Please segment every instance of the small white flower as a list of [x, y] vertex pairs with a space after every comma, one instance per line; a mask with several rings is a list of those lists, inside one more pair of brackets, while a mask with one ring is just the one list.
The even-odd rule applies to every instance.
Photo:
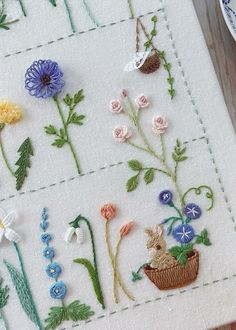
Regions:
[[4, 210], [0, 209], [0, 244], [2, 241], [4, 236], [7, 240], [17, 243], [21, 240], [21, 237], [13, 230], [10, 227], [13, 221], [16, 220], [16, 213], [13, 211], [7, 214]]
[[76, 236], [76, 240], [78, 244], [82, 244], [84, 241], [84, 234], [83, 230], [79, 227], [78, 228], [70, 227], [66, 230], [66, 232], [64, 236], [64, 240], [68, 243], [70, 243], [72, 240], [73, 236]]

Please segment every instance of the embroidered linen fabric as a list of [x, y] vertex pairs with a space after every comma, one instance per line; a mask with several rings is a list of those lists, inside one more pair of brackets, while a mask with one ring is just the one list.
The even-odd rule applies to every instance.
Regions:
[[[9, 159], [14, 162], [20, 142], [30, 136], [34, 145], [34, 155], [30, 172], [21, 191], [16, 193], [14, 179], [9, 176], [6, 168], [0, 162], [0, 207], [9, 210], [16, 209], [20, 218], [13, 226], [22, 238], [21, 249], [28, 277], [40, 317], [43, 321], [53, 303], [48, 290], [49, 283], [45, 270], [45, 261], [42, 257], [43, 247], [39, 237], [41, 233], [39, 226], [42, 207], [47, 206], [50, 217], [50, 230], [53, 234], [53, 244], [57, 251], [57, 262], [63, 266], [63, 279], [67, 284], [70, 301], [78, 299], [90, 306], [95, 313], [89, 321], [74, 322], [66, 321], [58, 329], [148, 329], [203, 329], [215, 327], [235, 320], [236, 310], [236, 259], [235, 205], [236, 194], [235, 177], [236, 151], [235, 136], [191, 0], [167, 0], [133, 1], [135, 15], [142, 15], [147, 28], [151, 28], [150, 20], [153, 14], [158, 15], [157, 42], [159, 49], [164, 49], [172, 66], [172, 73], [175, 78], [176, 96], [172, 101], [167, 93], [166, 72], [163, 68], [149, 76], [138, 72], [123, 72], [124, 67], [132, 58], [135, 51], [135, 21], [131, 20], [126, 1], [94, 0], [88, 2], [95, 17], [102, 26], [97, 28], [82, 7], [69, 0], [77, 32], [72, 36], [67, 16], [61, 4], [56, 9], [45, 1], [25, 1], [27, 17], [14, 24], [9, 31], [1, 31], [0, 70], [0, 98], [12, 100], [24, 109], [24, 120], [3, 132]], [[152, 106], [142, 112], [146, 133], [155, 144], [155, 138], [151, 130], [152, 117], [159, 114], [167, 118], [170, 123], [166, 137], [166, 148], [171, 151], [177, 137], [187, 145], [189, 160], [182, 165], [179, 175], [182, 188], [196, 186], [203, 183], [213, 187], [215, 195], [215, 206], [211, 212], [205, 212], [201, 222], [195, 224], [195, 228], [200, 231], [203, 225], [210, 231], [212, 246], [200, 253], [200, 267], [198, 277], [194, 283], [184, 288], [161, 292], [146, 278], [134, 284], [131, 280], [131, 272], [147, 259], [145, 227], [152, 227], [170, 214], [169, 210], [157, 202], [159, 192], [171, 185], [166, 177], [160, 176], [147, 187], [143, 181], [133, 193], [126, 193], [125, 183], [132, 174], [127, 165], [129, 159], [143, 160], [145, 154], [126, 145], [115, 143], [112, 137], [112, 128], [118, 124], [125, 124], [126, 119], [111, 115], [109, 108], [110, 100], [115, 99], [122, 88], [126, 88], [133, 99], [143, 93], [150, 99]], [[63, 95], [68, 92], [75, 93], [83, 87], [85, 98], [80, 107], [80, 112], [86, 115], [83, 127], [71, 127], [71, 136], [79, 154], [82, 171], [81, 177], [76, 172], [68, 150], [59, 150], [50, 146], [51, 138], [44, 133], [44, 127], [50, 123], [61, 125], [52, 100], [40, 100], [29, 96], [24, 87], [24, 76], [27, 68], [37, 59], [51, 59], [59, 63], [64, 73], [65, 84]], [[122, 295], [119, 306], [114, 303], [112, 293], [112, 271], [104, 240], [104, 223], [99, 214], [100, 206], [107, 202], [118, 204], [119, 212], [111, 227], [111, 241], [115, 242], [121, 225], [130, 219], [135, 220], [135, 227], [120, 248], [119, 268], [127, 286], [135, 297], [133, 302]], [[91, 221], [96, 241], [100, 278], [106, 305], [105, 311], [95, 299], [93, 288], [86, 269], [72, 261], [81, 257], [91, 259], [91, 249], [88, 232], [83, 246], [79, 246], [74, 242], [66, 244], [63, 237], [69, 225], [81, 212]], [[10, 297], [3, 311], [8, 316], [9, 329], [32, 330], [36, 328], [23, 312], [6, 269], [1, 260], [0, 273], [10, 290]], [[13, 246], [4, 241], [0, 248], [0, 257], [19, 267]], [[18, 14], [16, 3], [10, 2], [8, 11], [14, 19]], [[209, 205], [202, 198], [201, 204], [206, 210]], [[149, 165], [154, 164], [150, 158]]]

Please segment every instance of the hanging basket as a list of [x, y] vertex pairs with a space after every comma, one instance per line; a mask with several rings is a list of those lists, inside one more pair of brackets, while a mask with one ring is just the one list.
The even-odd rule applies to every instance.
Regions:
[[178, 264], [169, 268], [161, 270], [155, 269], [148, 266], [144, 266], [144, 271], [148, 278], [161, 290], [166, 290], [178, 288], [185, 286], [193, 282], [197, 278], [199, 267], [199, 254], [197, 250], [193, 250], [192, 253], [184, 267]]
[[154, 72], [159, 69], [161, 62], [159, 57], [157, 53], [156, 52], [151, 55], [147, 57], [147, 58], [143, 64], [139, 69], [142, 73], [147, 74], [153, 73]]

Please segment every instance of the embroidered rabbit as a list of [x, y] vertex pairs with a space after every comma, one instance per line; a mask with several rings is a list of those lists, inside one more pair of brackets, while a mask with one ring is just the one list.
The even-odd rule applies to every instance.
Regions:
[[166, 243], [164, 238], [163, 237], [163, 229], [161, 225], [157, 225], [155, 229], [155, 230], [148, 228], [145, 229], [145, 232], [148, 236], [147, 246], [149, 258], [148, 262], [150, 262], [150, 266], [157, 269], [161, 270], [176, 265], [177, 263], [176, 259], [173, 257], [171, 255], [166, 249]]

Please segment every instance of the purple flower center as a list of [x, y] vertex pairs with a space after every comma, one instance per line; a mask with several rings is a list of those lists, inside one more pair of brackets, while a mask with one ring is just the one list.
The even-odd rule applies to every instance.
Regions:
[[51, 77], [48, 75], [46, 74], [41, 77], [41, 81], [45, 86], [49, 85], [51, 81]]

